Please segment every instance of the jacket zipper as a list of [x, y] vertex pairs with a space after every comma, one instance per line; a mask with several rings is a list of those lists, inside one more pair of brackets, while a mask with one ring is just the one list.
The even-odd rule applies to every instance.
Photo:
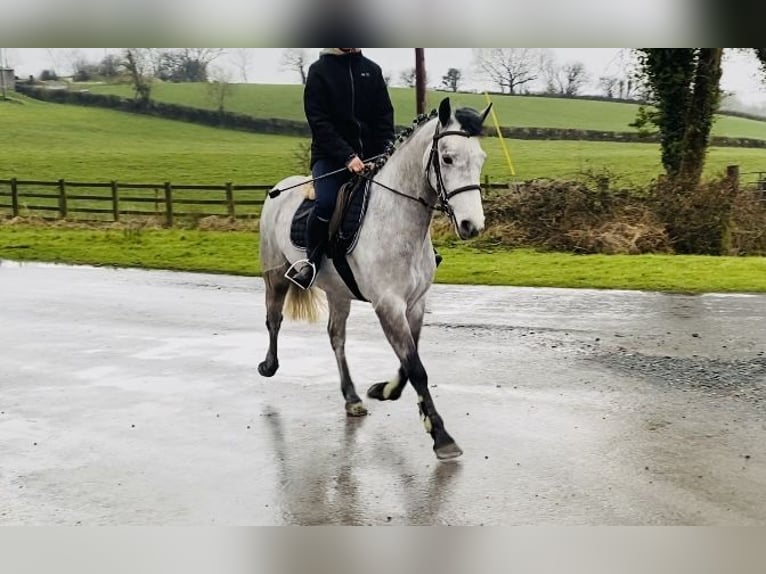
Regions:
[[353, 76], [351, 61], [349, 60], [348, 66], [351, 88], [351, 115], [354, 121], [357, 126], [358, 134], [358, 140], [360, 147], [360, 159], [364, 159], [364, 149], [362, 140], [361, 135], [361, 125], [356, 118], [355, 113], [355, 86]]

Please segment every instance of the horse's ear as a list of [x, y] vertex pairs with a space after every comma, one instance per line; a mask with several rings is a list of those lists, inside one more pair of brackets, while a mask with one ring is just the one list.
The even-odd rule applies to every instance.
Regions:
[[481, 112], [480, 111], [481, 120], [482, 125], [488, 116], [493, 104], [491, 101], [486, 108]]
[[442, 126], [445, 127], [448, 125], [451, 119], [451, 107], [449, 98], [447, 97], [442, 100], [439, 107], [439, 120]]

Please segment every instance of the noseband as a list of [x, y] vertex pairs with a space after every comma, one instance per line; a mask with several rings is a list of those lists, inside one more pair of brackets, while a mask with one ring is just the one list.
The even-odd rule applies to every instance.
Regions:
[[[449, 203], [450, 199], [459, 194], [470, 191], [477, 190], [481, 193], [481, 186], [477, 184], [463, 186], [455, 189], [448, 192], [444, 183], [441, 168], [440, 155], [438, 147], [439, 140], [448, 136], [458, 136], [467, 138], [471, 137], [469, 133], [461, 130], [452, 130], [440, 132], [438, 122], [432, 140], [432, 145], [426, 170], [425, 175], [430, 187], [435, 191], [439, 204], [440, 210], [447, 214], [456, 225], [454, 210]], [[436, 189], [431, 183], [430, 175], [432, 168], [436, 176]]]

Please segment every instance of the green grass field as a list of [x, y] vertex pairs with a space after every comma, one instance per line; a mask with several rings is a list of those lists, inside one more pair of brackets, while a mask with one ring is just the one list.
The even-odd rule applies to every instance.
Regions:
[[[230, 131], [102, 109], [55, 104], [20, 98], [22, 104], [0, 102], [0, 149], [0, 178], [88, 181], [158, 182], [220, 184], [230, 180], [236, 183], [273, 183], [288, 175], [302, 171], [294, 154], [304, 139]], [[486, 138], [483, 142], [488, 158], [484, 173], [494, 181], [524, 180], [535, 178], [570, 178], [585, 170], [609, 170], [629, 183], [644, 184], [661, 173], [658, 145], [652, 144], [625, 144], [602, 142], [512, 140], [508, 142], [517, 172], [512, 179], [496, 138]], [[766, 152], [760, 149], [713, 148], [705, 171], [708, 175], [721, 174], [727, 164], [739, 164], [743, 172], [766, 170]]]
[[[236, 132], [107, 110], [54, 104], [19, 98], [20, 103], [0, 102], [0, 178], [87, 181], [105, 181], [197, 183], [272, 183], [298, 170], [294, 152], [303, 139]], [[720, 291], [766, 291], [766, 258], [651, 256], [580, 256], [529, 251], [483, 251], [449, 241], [440, 246], [447, 262], [439, 269], [438, 282], [508, 285], [612, 288], [697, 292]], [[135, 231], [52, 228], [0, 224], [0, 259], [46, 261], [217, 272], [253, 275], [258, 273], [257, 234], [250, 232], [222, 232], [173, 229]], [[516, 179], [571, 177], [585, 170], [609, 170], [630, 182], [643, 184], [661, 172], [657, 145], [588, 142], [510, 141], [510, 146], [518, 171]], [[744, 172], [766, 168], [766, 152], [756, 149], [712, 148], [707, 168], [708, 174], [720, 173], [726, 164], [738, 163]], [[483, 144], [489, 155], [485, 171], [494, 181], [511, 180], [496, 138], [487, 138]]]
[[[540, 253], [529, 250], [478, 250], [467, 245], [449, 243], [438, 247], [445, 258], [437, 273], [437, 282], [471, 284], [652, 290], [679, 292], [766, 292], [766, 258], [649, 255], [631, 256], [577, 255], [558, 253]], [[137, 267], [251, 275], [259, 275], [258, 234], [253, 232], [221, 232], [171, 229], [167, 230], [156, 229], [139, 231], [31, 227], [30, 226], [0, 226], [0, 259]]]
[[0, 178], [59, 179], [108, 181], [112, 179], [134, 182], [222, 183], [226, 181], [264, 183], [275, 181], [296, 170], [291, 165], [291, 150], [299, 143], [296, 138], [235, 132], [108, 110], [47, 103], [24, 99], [24, 104], [0, 104], [0, 116], [3, 128], [0, 132], [0, 146], [4, 151], [0, 160]]
[[[504, 126], [586, 129], [608, 131], [636, 131], [628, 125], [635, 120], [638, 105], [633, 104], [570, 99], [514, 96], [492, 96], [499, 122]], [[226, 103], [226, 110], [266, 118], [283, 118], [304, 121], [301, 85], [272, 85], [236, 84]], [[156, 83], [151, 96], [158, 101], [211, 109], [218, 107], [210, 97], [208, 86], [203, 83]], [[714, 135], [766, 139], [766, 122], [728, 116], [719, 116], [713, 130]], [[390, 88], [390, 94], [395, 108], [397, 125], [407, 125], [415, 116], [414, 91], [406, 88]], [[480, 109], [486, 105], [485, 96], [478, 94], [456, 94], [428, 91], [428, 107], [436, 107], [443, 97], [449, 96], [457, 106], [464, 105]], [[124, 85], [88, 85], [87, 89], [95, 93], [113, 94], [132, 98], [132, 88]]]

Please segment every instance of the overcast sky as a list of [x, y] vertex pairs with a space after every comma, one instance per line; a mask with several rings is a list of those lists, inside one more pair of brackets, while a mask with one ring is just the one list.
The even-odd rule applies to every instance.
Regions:
[[[755, 58], [729, 50], [725, 61], [722, 82], [724, 90], [737, 93], [737, 98], [748, 104], [766, 104], [766, 83], [761, 82]], [[558, 64], [579, 61], [585, 64], [591, 81], [585, 91], [591, 93], [599, 93], [597, 81], [600, 76], [615, 75], [620, 71], [625, 55], [625, 49], [593, 48], [555, 48], [550, 50]], [[19, 76], [38, 75], [42, 69], [53, 68], [59, 73], [69, 73], [72, 49], [40, 48], [8, 48], [5, 57]], [[426, 62], [430, 85], [436, 85], [449, 67], [460, 68], [471, 86], [480, 89], [490, 86], [474, 71], [472, 48], [426, 48]], [[248, 81], [256, 83], [296, 83], [300, 80], [296, 73], [280, 69], [281, 48], [253, 48], [253, 56], [248, 71]], [[400, 72], [414, 65], [413, 48], [365, 48], [364, 53], [380, 64], [383, 69], [393, 77], [393, 84], [397, 83]], [[119, 53], [119, 48], [83, 48], [79, 51], [88, 59], [98, 60], [108, 53]], [[233, 55], [228, 53], [215, 63], [228, 70], [228, 75], [234, 80], [239, 80], [239, 74], [232, 63]], [[318, 55], [318, 48], [308, 48], [311, 57]]]

